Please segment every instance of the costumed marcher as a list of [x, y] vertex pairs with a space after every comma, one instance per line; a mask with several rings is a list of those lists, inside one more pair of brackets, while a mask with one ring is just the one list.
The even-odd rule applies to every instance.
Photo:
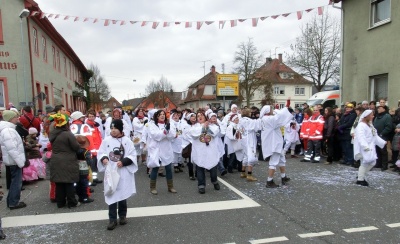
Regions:
[[175, 111], [171, 111], [170, 118], [170, 123], [174, 124], [174, 126], [176, 130], [176, 136], [171, 142], [172, 147], [173, 151], [173, 160], [174, 172], [176, 173], [183, 172], [182, 168], [181, 168], [183, 160], [182, 155], [182, 128], [183, 126], [181, 121], [179, 115], [176, 110]]
[[222, 176], [223, 176], [228, 173], [224, 166], [223, 157], [225, 153], [224, 144], [223, 139], [222, 139], [225, 135], [225, 133], [227, 132], [220, 128], [224, 126], [220, 124], [216, 114], [210, 109], [207, 112], [206, 110], [206, 115], [211, 126], [212, 124], [217, 125], [220, 129], [218, 135], [215, 137], [214, 138], [217, 142], [218, 147], [220, 155], [220, 159], [217, 165], [217, 168], [221, 175]]
[[290, 181], [290, 178], [286, 174], [286, 158], [282, 155], [283, 147], [283, 140], [282, 133], [280, 128], [284, 126], [290, 122], [293, 116], [286, 107], [282, 109], [273, 111], [271, 105], [265, 105], [261, 110], [260, 115], [260, 119], [257, 120], [261, 129], [262, 151], [264, 160], [265, 159], [270, 156], [269, 165], [268, 176], [266, 186], [268, 188], [275, 188], [279, 186], [274, 182], [273, 178], [277, 167], [279, 167], [281, 175], [281, 181], [283, 185]]
[[304, 119], [302, 124], [301, 131], [301, 137], [307, 139], [307, 150], [301, 162], [305, 162], [320, 163], [321, 143], [323, 139], [323, 130], [325, 121], [318, 108], [318, 106], [314, 106], [312, 115], [308, 120]]
[[250, 182], [259, 180], [253, 176], [253, 169], [254, 163], [258, 161], [257, 152], [257, 139], [256, 134], [259, 129], [258, 126], [257, 120], [251, 118], [251, 109], [244, 109], [242, 112], [242, 117], [239, 122], [239, 127], [243, 129], [243, 133], [241, 134], [242, 138], [241, 142], [242, 142], [243, 153], [242, 170], [241, 177], [245, 176], [246, 180]]
[[355, 130], [354, 141], [354, 160], [360, 160], [361, 164], [358, 170], [358, 176], [356, 184], [363, 186], [369, 186], [369, 183], [365, 179], [365, 175], [373, 168], [376, 163], [377, 155], [375, 147], [378, 146], [381, 148], [385, 147], [386, 141], [379, 137], [376, 129], [372, 124], [374, 114], [372, 110], [365, 110], [360, 117], [360, 120]]
[[11, 210], [21, 208], [28, 206], [24, 202], [20, 202], [21, 189], [22, 185], [22, 169], [25, 165], [26, 160], [23, 143], [22, 139], [18, 133], [15, 129], [19, 118], [18, 114], [13, 111], [6, 110], [2, 112], [3, 120], [4, 121], [0, 121], [0, 142], [2, 154], [2, 158], [3, 162], [8, 169], [10, 173], [10, 184], [8, 193], [7, 198], [7, 205]]
[[184, 121], [184, 125], [182, 131], [183, 131], [182, 142], [182, 155], [183, 157], [188, 159], [187, 163], [188, 169], [189, 179], [192, 180], [196, 180], [194, 169], [194, 165], [193, 165], [191, 157], [192, 147], [192, 139], [188, 134], [188, 132], [192, 126], [193, 127], [196, 123], [197, 121], [196, 116], [196, 115], [197, 114], [189, 112], [191, 113], [184, 114], [185, 119], [182, 121]]
[[247, 177], [246, 173], [242, 171], [242, 163], [244, 155], [242, 143], [243, 128], [239, 124], [239, 116], [236, 114], [232, 114], [230, 120], [229, 124], [226, 130], [225, 136], [225, 140], [227, 147], [227, 152], [229, 156], [228, 172], [232, 173], [232, 169], [237, 167], [238, 171], [241, 172], [240, 178], [245, 178]]
[[[222, 155], [218, 147], [218, 143], [216, 138], [220, 132], [220, 129], [218, 125], [209, 123], [206, 118], [204, 112], [197, 112], [196, 116], [197, 118], [197, 123], [192, 126], [187, 132], [187, 135], [191, 137], [192, 143], [192, 147], [191, 158], [192, 162], [196, 165], [196, 169], [198, 182], [198, 190], [201, 195], [205, 193], [206, 180], [205, 182], [205, 172], [207, 169], [210, 173], [211, 182], [213, 185], [215, 190], [220, 190], [220, 186], [218, 182], [217, 175], [217, 165]], [[207, 154], [207, 157], [203, 156]]]
[[50, 162], [50, 181], [54, 182], [56, 186], [56, 200], [58, 208], [62, 208], [66, 206], [70, 208], [79, 206], [80, 204], [75, 197], [74, 183], [79, 182], [79, 165], [76, 153], [80, 147], [75, 137], [69, 129], [69, 117], [65, 114], [58, 113], [51, 115], [55, 128], [51, 130], [49, 137], [52, 148], [52, 154]]
[[[138, 169], [136, 158], [136, 152], [132, 141], [128, 137], [124, 135], [123, 128], [123, 120], [119, 119], [114, 119], [111, 124], [110, 135], [103, 140], [98, 153], [98, 159], [99, 157], [98, 166], [99, 172], [105, 172], [107, 167], [118, 172], [119, 176], [119, 180], [115, 192], [109, 194], [105, 194], [105, 201], [109, 206], [109, 223], [107, 227], [108, 230], [112, 230], [116, 228], [117, 224], [117, 208], [118, 210], [119, 224], [123, 225], [127, 224], [127, 199], [136, 193], [135, 177], [134, 174]], [[106, 191], [107, 181], [112, 179], [105, 179], [104, 186]]]
[[[241, 171], [241, 167], [238, 167], [238, 161], [236, 158], [236, 154], [233, 153], [232, 150], [231, 140], [228, 140], [225, 135], [224, 141], [225, 153], [228, 157], [229, 156], [227, 164], [227, 169], [229, 173], [233, 173], [233, 168], [238, 169], [239, 173]], [[238, 109], [236, 104], [232, 104], [231, 107], [230, 111], [224, 118], [220, 124], [221, 126], [221, 130], [226, 131], [231, 122], [231, 119], [233, 115], [237, 115], [240, 120], [241, 116], [238, 112]]]
[[153, 121], [149, 122], [149, 125], [147, 133], [147, 147], [149, 154], [147, 165], [151, 170], [150, 177], [150, 192], [154, 195], [158, 194], [156, 187], [156, 183], [158, 172], [160, 166], [165, 166], [166, 176], [167, 181], [168, 191], [172, 193], [178, 192], [174, 189], [173, 182], [173, 176], [171, 166], [174, 157], [171, 142], [176, 136], [176, 129], [173, 123], [169, 123], [166, 118], [166, 114], [163, 110], [159, 110], [153, 114]]
[[88, 149], [90, 145], [88, 138], [82, 135], [76, 135], [76, 139], [79, 145], [80, 145], [80, 149], [76, 152], [77, 156], [77, 158], [79, 161], [79, 180], [76, 185], [76, 194], [77, 192], [79, 202], [84, 203], [90, 203], [94, 201], [94, 200], [90, 198], [91, 195], [89, 185], [89, 168], [92, 161], [92, 158], [91, 153]]
[[89, 126], [91, 130], [91, 134], [88, 134], [87, 138], [88, 138], [90, 142], [90, 137], [91, 139], [92, 144], [90, 144], [89, 148], [91, 153], [92, 161], [91, 159], [91, 164], [89, 164], [90, 170], [91, 168], [93, 183], [98, 184], [102, 183], [102, 180], [99, 180], [98, 176], [97, 161], [97, 153], [101, 144], [102, 140], [102, 137], [100, 129], [102, 127], [98, 121], [95, 120], [99, 119], [96, 116], [96, 112], [92, 109], [90, 109], [87, 113], [86, 125], [88, 125]]
[[283, 156], [285, 156], [287, 151], [290, 149], [291, 158], [298, 158], [295, 154], [295, 147], [300, 144], [299, 134], [300, 126], [297, 122], [297, 121], [293, 119], [286, 126], [285, 124], [284, 141], [284, 149], [282, 152]]
[[139, 108], [137, 112], [135, 117], [134, 117], [132, 122], [133, 130], [133, 143], [134, 143], [137, 155], [137, 159], [138, 163], [140, 158], [142, 163], [142, 164], [146, 164], [146, 154], [144, 148], [141, 147], [141, 138], [146, 125], [148, 121], [148, 119], [145, 115], [145, 111], [143, 108]]

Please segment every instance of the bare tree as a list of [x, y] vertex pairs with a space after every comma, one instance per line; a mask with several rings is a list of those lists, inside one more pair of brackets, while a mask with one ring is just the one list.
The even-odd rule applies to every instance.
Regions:
[[249, 38], [247, 43], [243, 42], [238, 45], [238, 50], [235, 52], [234, 61], [233, 61], [236, 66], [233, 68], [235, 73], [239, 74], [240, 78], [240, 89], [243, 93], [242, 97], [246, 97], [246, 105], [250, 107], [250, 101], [255, 91], [259, 89], [263, 85], [262, 80], [255, 77], [254, 75], [257, 70], [262, 64], [262, 55], [258, 53], [258, 51], [251, 38]]
[[102, 104], [110, 98], [110, 91], [107, 83], [103, 76], [100, 73], [100, 69], [96, 66], [98, 65], [90, 64], [88, 70], [89, 74], [91, 77], [89, 80], [89, 95], [91, 103], [91, 107], [98, 111], [102, 109]]
[[313, 81], [314, 85], [318, 91], [321, 91], [328, 81], [334, 82], [338, 79], [340, 68], [340, 32], [340, 21], [332, 17], [328, 13], [324, 13], [324, 15], [320, 16], [315, 15], [311, 21], [304, 26], [301, 27], [301, 35], [296, 38], [296, 44], [291, 46], [293, 53], [294, 54], [288, 55], [288, 61], [293, 67], [298, 69], [300, 74], [309, 78]]
[[155, 106], [153, 107], [164, 108], [167, 106], [168, 100], [168, 94], [172, 94], [173, 92], [173, 87], [166, 77], [162, 76], [161, 77], [159, 81], [155, 81], [153, 80], [149, 82], [145, 89], [145, 94], [147, 98], [146, 98], [144, 102], [145, 106], [149, 106], [147, 105], [152, 104]]

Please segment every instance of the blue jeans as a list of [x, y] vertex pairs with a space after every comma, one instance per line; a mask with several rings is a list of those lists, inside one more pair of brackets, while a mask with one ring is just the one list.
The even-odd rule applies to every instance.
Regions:
[[[197, 176], [198, 184], [198, 188], [205, 188], [206, 183], [205, 180], [205, 173], [206, 169], [202, 167], [200, 167], [196, 165]], [[218, 183], [217, 176], [217, 166], [215, 166], [209, 170], [211, 179], [211, 181], [213, 184], [217, 184]]]
[[9, 207], [13, 207], [19, 204], [21, 192], [22, 182], [22, 169], [17, 166], [18, 165], [14, 165], [12, 166], [5, 166], [9, 168], [11, 177], [11, 181], [9, 190], [7, 198], [7, 206]]
[[121, 217], [126, 217], [127, 213], [127, 201], [125, 200], [121, 200], [123, 201], [116, 202], [110, 205], [109, 206], [109, 220], [112, 221], [116, 221], [117, 219], [117, 207], [118, 209], [118, 215], [121, 219]]
[[342, 147], [342, 151], [344, 156], [344, 163], [348, 165], [352, 165], [354, 163], [353, 146], [351, 143], [351, 140], [341, 140], [340, 143]]
[[[166, 179], [169, 180], [170, 180], [174, 177], [172, 177], [172, 173], [171, 164], [169, 164], [165, 166], [166, 175]], [[159, 167], [154, 167], [156, 168], [152, 168], [150, 176], [151, 181], [152, 180], [156, 180], [157, 178]]]

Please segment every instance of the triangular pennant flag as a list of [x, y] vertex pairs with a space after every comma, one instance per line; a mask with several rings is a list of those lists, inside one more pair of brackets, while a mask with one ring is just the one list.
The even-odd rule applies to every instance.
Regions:
[[163, 27], [169, 27], [170, 26], [170, 22], [164, 22], [163, 25]]
[[39, 14], [39, 11], [31, 11], [33, 12], [29, 15], [31, 16], [35, 16]]
[[159, 23], [160, 22], [153, 22], [152, 27], [152, 29], [156, 29], [158, 27]]
[[125, 25], [126, 23], [125, 19], [124, 21], [123, 19], [120, 24], [121, 25]]
[[271, 18], [275, 19], [279, 17], [279, 15], [273, 15], [275, 16], [271, 16]]
[[238, 26], [237, 25], [237, 20], [230, 20], [231, 26], [232, 27]]
[[286, 17], [290, 15], [292, 13], [284, 13], [286, 14], [282, 14], [282, 16]]
[[213, 21], [205, 21], [206, 24], [209, 25], [215, 22]]
[[197, 24], [197, 30], [201, 30], [200, 29], [202, 26], [203, 22], [202, 21], [198, 21]]
[[96, 17], [93, 22], [94, 23], [98, 22], [98, 19]]
[[84, 22], [88, 21], [90, 19], [86, 17], [85, 17], [83, 21]]
[[264, 16], [266, 17], [261, 17], [259, 18], [263, 21], [269, 17], [270, 16]]
[[191, 28], [192, 27], [192, 23], [190, 22], [186, 22], [185, 24], [185, 28]]
[[79, 20], [79, 17], [75, 17], [74, 19], [74, 23], [75, 22]]
[[129, 21], [132, 25], [138, 22], [139, 21]]
[[256, 27], [258, 22], [258, 18], [252, 18], [252, 26], [255, 27]]
[[69, 17], [68, 15], [64, 17], [64, 20], [68, 20], [70, 16]]
[[112, 24], [116, 24], [118, 21], [119, 20], [112, 20]]
[[55, 14], [49, 14], [48, 18], [52, 18], [54, 15]]
[[223, 29], [226, 21], [224, 20], [220, 20], [219, 23], [219, 28], [222, 29]]
[[106, 19], [104, 23], [104, 26], [108, 26], [110, 21], [109, 19]]
[[55, 17], [55, 19], [59, 18], [60, 14], [57, 14]]
[[318, 15], [322, 15], [323, 13], [323, 8], [325, 7], [322, 6], [320, 7], [318, 7]]
[[309, 12], [313, 10], [313, 8], [312, 8], [304, 10], [307, 12]]
[[175, 22], [175, 25], [180, 25], [182, 23], [180, 22]]
[[146, 21], [142, 21], [141, 27], [142, 25], [142, 27], [146, 25], [148, 23]]
[[243, 22], [247, 20], [248, 19], [239, 19], [239, 22]]
[[44, 18], [46, 14], [42, 12], [40, 16], [40, 19], [43, 19]]
[[298, 20], [302, 19], [302, 16], [303, 12], [301, 11], [297, 11], [297, 16]]

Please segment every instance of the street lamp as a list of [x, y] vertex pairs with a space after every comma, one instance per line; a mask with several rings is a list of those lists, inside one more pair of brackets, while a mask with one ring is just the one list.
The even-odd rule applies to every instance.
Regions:
[[29, 105], [28, 104], [27, 95], [27, 89], [26, 72], [25, 57], [24, 46], [24, 42], [23, 27], [22, 22], [23, 24], [23, 18], [29, 17], [30, 11], [26, 9], [23, 9], [20, 13], [19, 15], [20, 19], [21, 40], [22, 59], [23, 69], [24, 90], [25, 96], [25, 106]]

